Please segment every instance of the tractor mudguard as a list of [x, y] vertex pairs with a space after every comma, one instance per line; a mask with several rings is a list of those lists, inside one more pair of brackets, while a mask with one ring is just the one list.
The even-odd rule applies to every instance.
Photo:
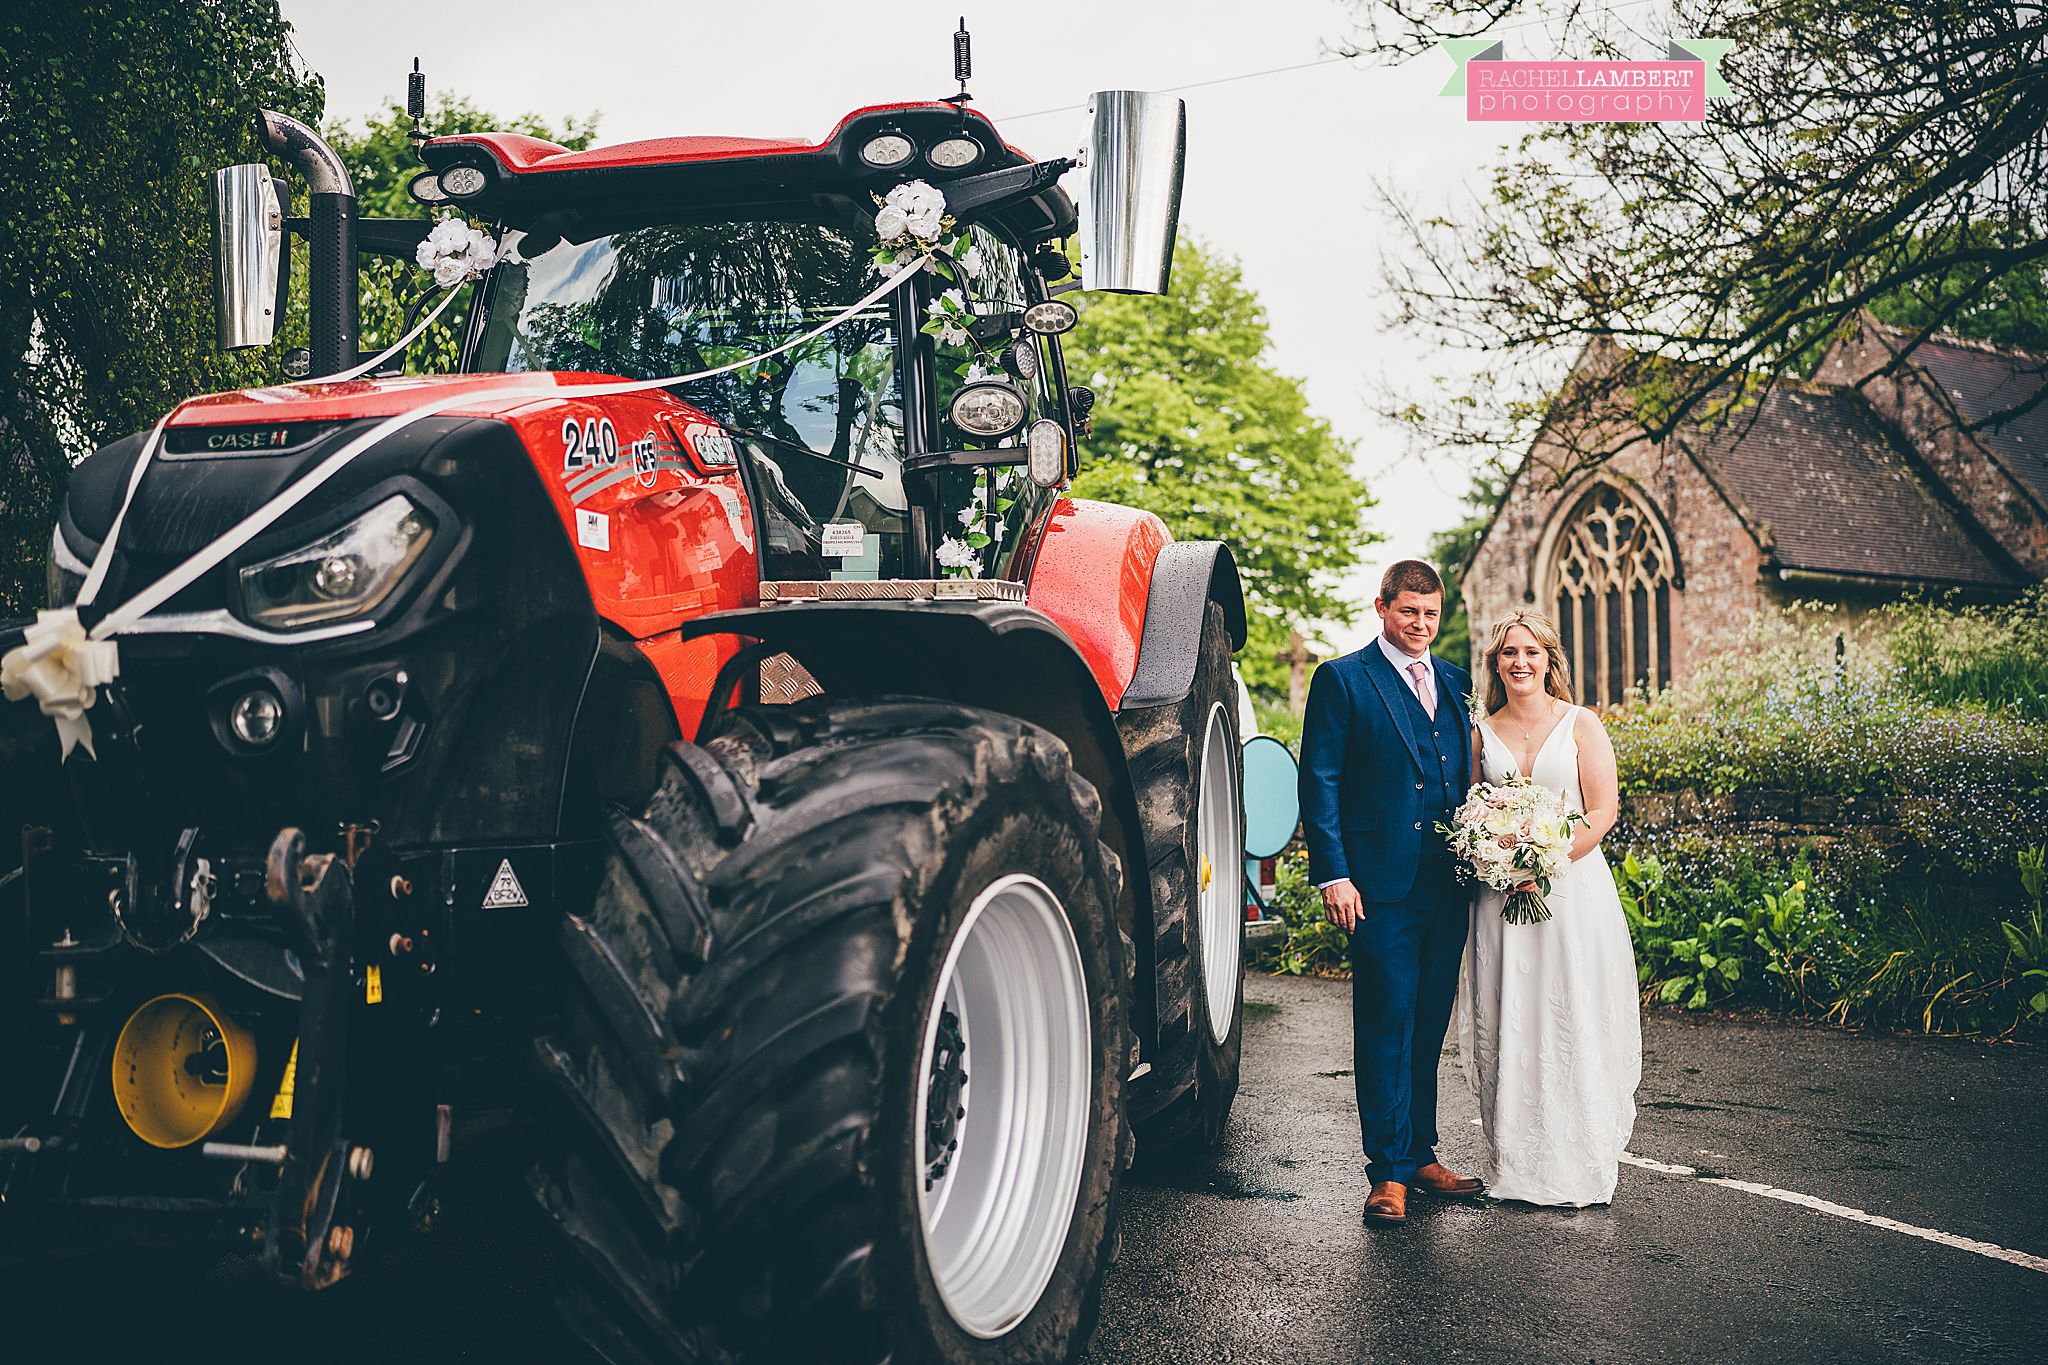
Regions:
[[1117, 505], [1062, 497], [1046, 522], [1030, 569], [1027, 601], [1059, 624], [1080, 651], [1110, 708], [1117, 708], [1135, 671], [1145, 623], [1153, 563], [1172, 537], [1155, 513]]
[[1129, 710], [1178, 702], [1187, 695], [1194, 681], [1207, 602], [1214, 601], [1222, 607], [1233, 653], [1245, 646], [1247, 627], [1241, 584], [1229, 546], [1221, 541], [1172, 542], [1162, 548], [1152, 568], [1146, 613], [1136, 668], [1118, 709]]
[[[1075, 771], [1092, 783], [1104, 804], [1103, 838], [1124, 862], [1118, 917], [1136, 945], [1139, 989], [1132, 1016], [1134, 1030], [1149, 1040], [1152, 1030], [1150, 931], [1153, 909], [1146, 876], [1145, 846], [1132, 780], [1116, 724], [1086, 659], [1059, 623], [1024, 603], [993, 600], [830, 600], [788, 603], [714, 613], [684, 623], [679, 634], [685, 638], [722, 634], [751, 637], [798, 660], [828, 696], [903, 695], [936, 697], [998, 711], [1044, 728], [1059, 737], [1072, 752]], [[713, 697], [711, 716], [731, 698], [720, 694]]]
[[1135, 508], [1062, 497], [1050, 516], [1031, 570], [1028, 601], [1060, 625], [1074, 641], [1110, 706], [1117, 710], [1171, 703], [1185, 696], [1193, 679], [1206, 601], [1214, 599], [1223, 607], [1233, 650], [1241, 648], [1247, 635], [1243, 596], [1233, 557], [1223, 542], [1174, 542], [1158, 516]]

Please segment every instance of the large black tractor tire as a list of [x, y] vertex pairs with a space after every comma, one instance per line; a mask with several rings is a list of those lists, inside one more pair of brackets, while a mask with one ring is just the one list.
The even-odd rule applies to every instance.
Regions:
[[[1122, 712], [1117, 720], [1131, 770], [1144, 832], [1154, 915], [1153, 950], [1159, 1033], [1157, 1052], [1133, 1099], [1141, 1154], [1148, 1158], [1204, 1155], [1218, 1143], [1239, 1085], [1243, 1014], [1243, 834], [1241, 764], [1230, 642], [1222, 607], [1207, 605], [1192, 688], [1180, 703]], [[1211, 812], [1228, 839], [1212, 835], [1209, 862], [1205, 870], [1201, 837], [1205, 763], [1227, 765], [1228, 809]], [[1214, 887], [1210, 912], [1215, 918], [1204, 935], [1203, 895]]]
[[[539, 1042], [540, 1064], [565, 1099], [559, 1156], [536, 1169], [535, 1192], [586, 1272], [565, 1295], [569, 1324], [610, 1361], [1054, 1362], [1081, 1351], [1092, 1333], [1114, 1237], [1119, 1180], [1134, 1146], [1124, 1113], [1129, 949], [1113, 917], [1120, 869], [1097, 835], [1100, 803], [1055, 736], [998, 714], [940, 702], [823, 700], [729, 711], [706, 743], [671, 745], [661, 786], [643, 816], [613, 819], [611, 865], [591, 911], [564, 925], [571, 981], [560, 1028]], [[1042, 1229], [1036, 1264], [1006, 1278], [1024, 1293], [970, 1284], [928, 1245], [920, 1199], [928, 1179], [943, 1194], [985, 1155], [1006, 1069], [998, 1038], [1066, 1037], [1067, 1083], [1037, 1116], [1021, 1103], [1009, 1115], [1018, 1151], [1065, 1113], [1065, 1161], [1078, 1183], [1047, 1177], [1049, 1216], [1011, 1224]], [[1010, 924], [1064, 965], [1065, 1032], [1024, 1008], [1014, 1034], [962, 1025], [951, 1010], [985, 1021], [966, 996], [934, 999], [941, 981], [1021, 979], [1017, 972], [970, 977], [970, 964]], [[1030, 1188], [1011, 1171], [983, 1188]]]

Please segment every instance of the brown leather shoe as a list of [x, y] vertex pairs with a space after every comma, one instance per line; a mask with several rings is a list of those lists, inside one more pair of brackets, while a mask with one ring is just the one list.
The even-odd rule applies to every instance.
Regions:
[[1364, 1221], [1397, 1224], [1406, 1221], [1405, 1203], [1407, 1186], [1395, 1181], [1380, 1181], [1372, 1185], [1369, 1197], [1364, 1206]]
[[1469, 1198], [1484, 1192], [1484, 1181], [1476, 1177], [1461, 1176], [1438, 1162], [1433, 1162], [1418, 1169], [1414, 1184], [1422, 1192], [1442, 1198]]

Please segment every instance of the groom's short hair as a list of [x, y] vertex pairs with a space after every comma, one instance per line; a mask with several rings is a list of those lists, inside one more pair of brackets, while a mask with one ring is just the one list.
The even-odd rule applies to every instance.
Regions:
[[1444, 585], [1437, 571], [1426, 562], [1410, 559], [1396, 562], [1385, 571], [1380, 587], [1380, 601], [1391, 605], [1402, 592], [1443, 595]]

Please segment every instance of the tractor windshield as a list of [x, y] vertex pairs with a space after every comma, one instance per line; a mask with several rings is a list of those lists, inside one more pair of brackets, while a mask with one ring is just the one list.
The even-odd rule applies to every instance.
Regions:
[[[820, 220], [731, 220], [645, 226], [577, 243], [511, 233], [490, 293], [475, 367], [483, 370], [592, 372], [642, 379], [711, 368], [774, 348], [818, 326], [874, 288], [866, 215], [857, 215], [858, 228]], [[675, 388], [676, 394], [724, 423], [746, 454], [768, 524], [767, 571], [777, 578], [876, 578], [904, 574], [909, 510], [900, 474], [903, 424], [894, 315], [886, 298], [820, 336], [765, 362]], [[859, 523], [861, 550], [852, 552], [847, 523]], [[837, 525], [827, 559], [824, 526]]]

